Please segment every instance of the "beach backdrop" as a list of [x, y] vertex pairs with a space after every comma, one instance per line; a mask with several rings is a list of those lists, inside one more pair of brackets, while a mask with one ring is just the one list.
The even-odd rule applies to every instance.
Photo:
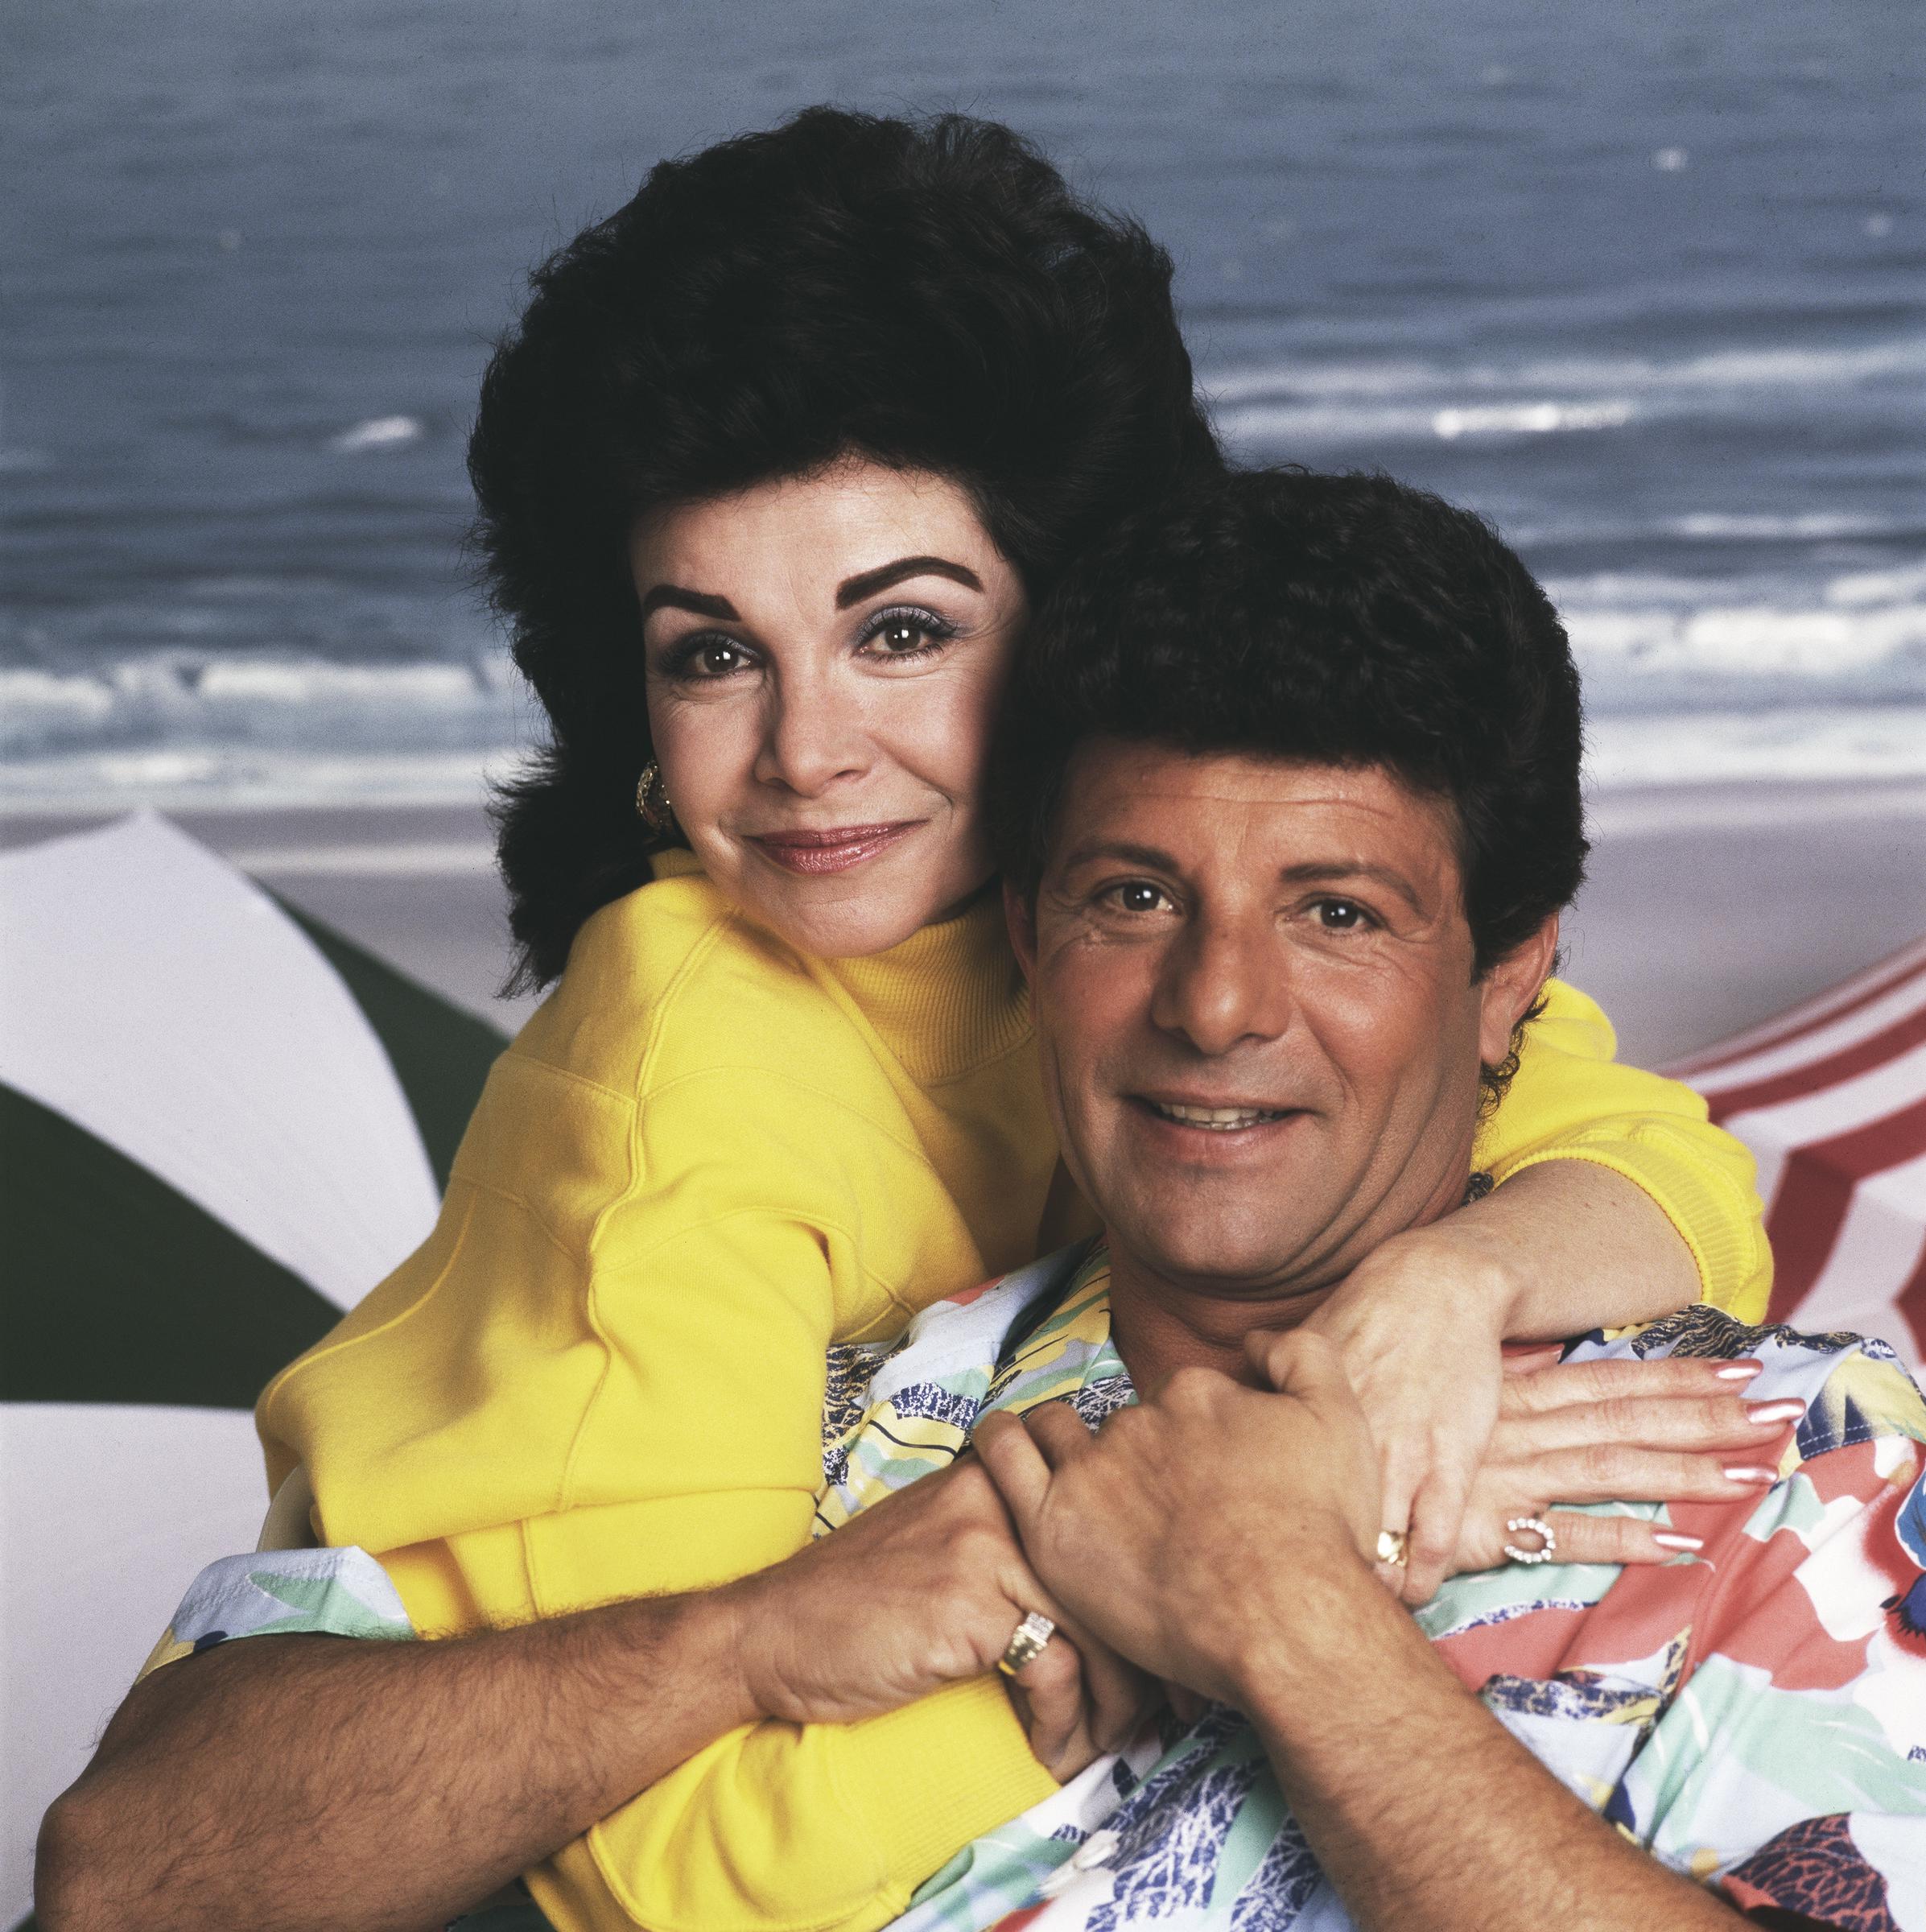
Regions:
[[893, 0], [455, 6], [358, 0], [320, 9], [233, 0], [11, 6], [6, 107], [14, 212], [5, 393], [6, 666], [0, 691], [6, 803], [459, 801], [533, 729], [495, 632], [462, 576], [463, 442], [488, 344], [515, 312], [526, 269], [588, 219], [620, 204], [655, 160], [826, 99], [887, 109], [955, 107], [1009, 119], [1171, 246], [1201, 380], [1228, 440], [1248, 456], [1388, 469], [1487, 511], [1544, 576], [1565, 611], [1586, 671], [1601, 781], [1916, 775], [1926, 768], [1926, 237], [1918, 89], [1926, 42], [1913, 0], [1718, 0], [1554, 9], [1509, 0], [1219, 0], [1194, 8], [1070, 0], [938, 6]]
[[[246, 1404], [261, 1368], [201, 1385], [282, 1303], [248, 1286], [282, 1266], [323, 1326], [426, 1231], [447, 1153], [496, 1038], [338, 942], [343, 934], [505, 1030], [530, 1005], [499, 994], [511, 958], [483, 801], [538, 730], [464, 561], [464, 444], [481, 367], [541, 257], [631, 193], [654, 162], [825, 100], [889, 111], [956, 109], [1006, 118], [1171, 247], [1201, 384], [1240, 456], [1391, 470], [1487, 513], [1543, 576], [1565, 613], [1588, 683], [1593, 863], [1567, 933], [1568, 974], [1607, 1005], [1627, 1055], [1651, 1063], [1704, 1046], [1833, 985], [1926, 931], [1926, 46], [1917, 0], [0, 0], [0, 167], [7, 187], [0, 384], [0, 832], [11, 912], [0, 924], [0, 1033], [18, 1135], [11, 1204], [35, 1208], [51, 1245], [15, 1269], [13, 1340], [67, 1323], [85, 1364], [113, 1335], [129, 1388], [56, 1387], [56, 1349], [14, 1347], [15, 1400], [0, 1409], [0, 1525], [8, 1550], [0, 1694], [13, 1724], [0, 1835], [0, 1926], [27, 1912], [34, 1832], [200, 1561], [251, 1541], [265, 1496]], [[1881, 1040], [1810, 1038], [1914, 1133], [1926, 1046], [1889, 988], [1845, 1003]], [[1859, 1191], [1837, 1253], [1841, 1271], [1876, 1285], [1915, 1265], [1921, 1157]], [[263, 882], [303, 929], [161, 825], [48, 843], [151, 805]], [[163, 1331], [101, 1315], [130, 1283], [167, 1295]], [[104, 1137], [66, 1176], [83, 1208], [35, 1180], [85, 1129]], [[150, 1218], [97, 1211], [108, 1172], [150, 1203]], [[256, 1323], [208, 1315], [210, 1293], [247, 1289]], [[258, 1250], [225, 1283], [205, 1255]], [[1801, 1130], [1841, 1132], [1829, 1097]]]

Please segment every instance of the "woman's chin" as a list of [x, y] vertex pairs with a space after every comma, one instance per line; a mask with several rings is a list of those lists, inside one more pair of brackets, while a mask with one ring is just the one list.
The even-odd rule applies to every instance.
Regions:
[[973, 896], [949, 892], [906, 894], [865, 892], [852, 881], [842, 890], [821, 881], [797, 883], [776, 890], [753, 890], [736, 894], [745, 912], [798, 952], [820, 958], [856, 958], [881, 954], [905, 942], [925, 927], [953, 915], [959, 899]]

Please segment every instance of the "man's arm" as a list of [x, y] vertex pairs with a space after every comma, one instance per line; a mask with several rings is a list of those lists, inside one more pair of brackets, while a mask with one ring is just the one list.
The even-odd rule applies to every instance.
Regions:
[[[262, 1932], [410, 1932], [472, 1905], [729, 1730], [765, 1718], [790, 1724], [856, 1721], [989, 1671], [1024, 1613], [1055, 1608], [1021, 1556], [1000, 1501], [972, 1461], [919, 1482], [773, 1569], [711, 1592], [624, 1602], [516, 1628], [427, 1643], [259, 1635], [162, 1668], [137, 1686], [109, 1726], [92, 1766], [47, 1814], [37, 1870], [39, 1920], [47, 1932], [125, 1926]], [[1090, 1645], [1054, 1644], [1019, 1679], [1033, 1747], [1056, 1776], [1070, 1776], [1135, 1722], [1142, 1691], [1134, 1676]]]
[[1672, 1873], [1605, 1824], [1559, 1783], [1459, 1682], [1410, 1618], [1353, 1552], [1330, 1551], [1316, 1573], [1301, 1572], [1301, 1595], [1272, 1645], [1243, 1659], [1235, 1701], [1255, 1725], [1307, 1839], [1363, 1932], [1422, 1926], [1435, 1932], [1538, 1932], [1553, 1924], [1573, 1932], [1736, 1931], [1738, 1915], [1700, 1886]]

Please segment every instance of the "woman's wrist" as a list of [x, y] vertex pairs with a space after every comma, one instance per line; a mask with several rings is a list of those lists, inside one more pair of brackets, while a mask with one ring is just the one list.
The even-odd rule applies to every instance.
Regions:
[[1466, 1224], [1462, 1214], [1390, 1238], [1363, 1260], [1335, 1292], [1318, 1325], [1336, 1340], [1361, 1328], [1377, 1313], [1401, 1323], [1408, 1320], [1414, 1305], [1425, 1301], [1448, 1301], [1455, 1322], [1467, 1330], [1488, 1333], [1495, 1344], [1511, 1336], [1528, 1287], [1509, 1244], [1487, 1240], [1482, 1231]]

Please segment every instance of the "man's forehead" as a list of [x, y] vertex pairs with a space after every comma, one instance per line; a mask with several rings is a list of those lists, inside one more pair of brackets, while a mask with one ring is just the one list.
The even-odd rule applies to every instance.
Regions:
[[1053, 865], [1071, 862], [1095, 844], [1210, 840], [1276, 847], [1281, 859], [1298, 844], [1396, 848], [1408, 859], [1443, 862], [1455, 874], [1458, 853], [1454, 814], [1448, 803], [1414, 790], [1383, 766], [1347, 766], [1243, 753], [1197, 753], [1153, 743], [1098, 738], [1078, 748], [1066, 774]]

